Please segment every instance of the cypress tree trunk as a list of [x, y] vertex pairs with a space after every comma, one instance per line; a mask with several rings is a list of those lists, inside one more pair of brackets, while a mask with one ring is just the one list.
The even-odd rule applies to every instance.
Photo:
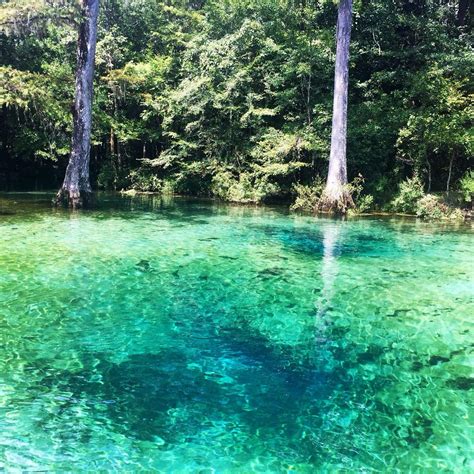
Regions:
[[89, 178], [90, 140], [92, 120], [92, 107], [93, 79], [97, 32], [97, 22], [99, 7], [99, 0], [81, 0], [82, 12], [82, 17], [80, 25], [77, 46], [77, 63], [75, 89], [75, 98], [73, 110], [73, 130], [71, 152], [63, 184], [57, 194], [55, 201], [56, 205], [65, 204], [76, 209], [88, 203], [92, 191]]
[[338, 8], [335, 74], [331, 144], [328, 176], [325, 190], [323, 194], [321, 205], [322, 210], [345, 214], [348, 208], [353, 206], [352, 199], [346, 185], [347, 185], [346, 145], [347, 125], [348, 87], [349, 63], [349, 52], [352, 16], [352, 0], [340, 0]]

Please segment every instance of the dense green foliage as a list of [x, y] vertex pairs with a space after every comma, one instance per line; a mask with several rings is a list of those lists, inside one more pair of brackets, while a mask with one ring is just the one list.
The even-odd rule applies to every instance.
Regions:
[[[326, 175], [329, 150], [332, 97], [336, 7], [332, 0], [103, 0], [101, 10], [95, 86], [92, 173], [96, 187], [146, 190], [210, 196], [241, 202], [258, 202], [273, 199], [298, 199], [297, 207], [309, 207], [303, 201], [319, 193], [310, 184]], [[364, 192], [359, 179], [354, 185], [361, 196], [361, 211], [373, 205], [403, 212], [417, 212], [417, 201], [426, 193], [447, 193], [450, 202], [466, 205], [473, 193], [469, 159], [474, 153], [473, 120], [473, 95], [472, 11], [462, 22], [457, 17], [458, 3], [445, 0], [362, 0], [356, 2], [351, 50], [348, 149], [349, 175], [364, 177]], [[2, 130], [0, 172], [0, 186], [32, 185], [35, 180], [46, 186], [56, 186], [62, 178], [69, 148], [74, 77], [76, 28], [74, 2], [57, 0], [11, 0], [0, 8], [1, 35], [0, 92]], [[416, 179], [420, 196], [405, 203], [403, 195]]]

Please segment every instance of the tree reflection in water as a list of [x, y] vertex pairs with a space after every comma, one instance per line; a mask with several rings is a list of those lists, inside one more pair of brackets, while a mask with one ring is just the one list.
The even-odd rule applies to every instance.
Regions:
[[331, 308], [335, 290], [334, 288], [335, 282], [338, 272], [338, 259], [342, 228], [341, 223], [336, 222], [327, 224], [323, 229], [323, 254], [321, 272], [321, 276], [322, 286], [320, 295], [315, 304], [316, 308], [315, 327], [315, 337], [317, 342], [324, 342], [326, 339], [326, 329], [330, 323], [328, 314]]

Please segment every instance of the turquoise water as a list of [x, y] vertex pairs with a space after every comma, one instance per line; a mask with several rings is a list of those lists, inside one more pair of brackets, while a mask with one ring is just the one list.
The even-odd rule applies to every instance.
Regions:
[[96, 210], [72, 213], [50, 209], [48, 194], [0, 195], [0, 471], [80, 471], [240, 473], [265, 472], [473, 472], [473, 281], [472, 231], [468, 225], [432, 224], [411, 220], [371, 218], [340, 221], [288, 214], [285, 210], [220, 205], [210, 202], [152, 197], [120, 198], [103, 195]]

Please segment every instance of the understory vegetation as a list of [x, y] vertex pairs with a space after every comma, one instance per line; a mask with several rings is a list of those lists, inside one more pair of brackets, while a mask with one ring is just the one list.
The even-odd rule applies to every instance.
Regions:
[[[232, 202], [255, 203], [274, 201], [291, 202], [294, 210], [317, 210], [327, 172], [329, 153], [335, 48], [334, 39], [337, 8], [332, 0], [106, 0], [101, 3], [96, 61], [91, 160], [91, 176], [95, 188], [144, 191], [214, 197]], [[473, 156], [474, 57], [472, 51], [472, 11], [460, 15], [458, 2], [443, 0], [362, 0], [355, 2], [350, 63], [348, 143], [349, 190], [353, 194], [357, 213], [379, 210], [411, 214], [431, 218], [459, 218], [471, 207], [474, 189]], [[67, 163], [72, 126], [71, 105], [73, 101], [77, 12], [73, 0], [10, 0], [0, 6], [0, 113], [1, 129], [0, 188], [54, 188], [60, 183]]]

